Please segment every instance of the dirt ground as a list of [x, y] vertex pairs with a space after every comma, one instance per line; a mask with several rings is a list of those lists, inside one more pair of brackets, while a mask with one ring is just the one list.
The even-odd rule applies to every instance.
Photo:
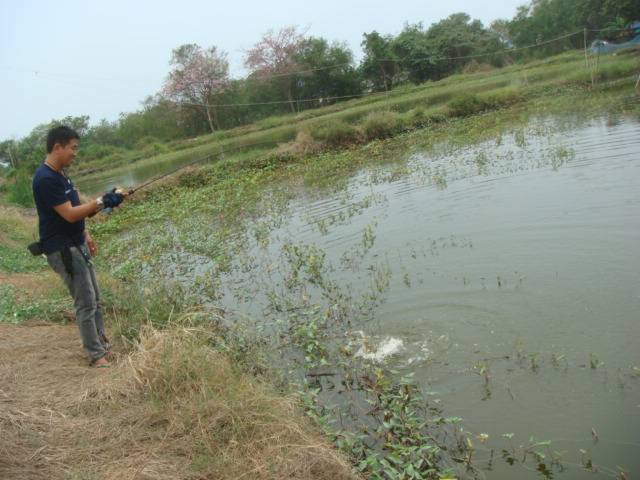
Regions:
[[70, 413], [94, 387], [111, 374], [114, 369], [88, 369], [88, 361], [81, 347], [76, 324], [45, 324], [41, 322], [18, 325], [0, 324], [0, 479], [41, 479], [64, 478], [68, 472], [69, 439], [74, 439], [75, 433], [85, 431], [91, 423], [78, 412]]

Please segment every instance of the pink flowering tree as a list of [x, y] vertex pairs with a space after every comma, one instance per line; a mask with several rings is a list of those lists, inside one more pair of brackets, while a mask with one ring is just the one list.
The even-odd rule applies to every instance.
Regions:
[[295, 74], [300, 72], [300, 66], [296, 58], [306, 44], [305, 35], [307, 31], [299, 32], [297, 26], [288, 26], [277, 31], [271, 30], [264, 34], [259, 42], [246, 52], [244, 63], [245, 67], [250, 70], [253, 78], [261, 82], [270, 84], [277, 88], [289, 102], [292, 112], [296, 111], [293, 96], [293, 87], [295, 83]]
[[174, 50], [170, 64], [176, 67], [169, 74], [168, 80], [163, 87], [162, 92], [169, 100], [175, 103], [179, 110], [186, 109], [196, 109], [204, 112], [212, 132], [215, 132], [214, 123], [219, 127], [217, 107], [229, 81], [227, 55], [223, 52], [218, 52], [215, 45], [203, 51], [197, 44], [186, 44]]

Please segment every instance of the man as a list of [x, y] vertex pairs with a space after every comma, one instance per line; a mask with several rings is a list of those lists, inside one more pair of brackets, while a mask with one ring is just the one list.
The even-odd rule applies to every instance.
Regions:
[[39, 219], [39, 229], [40, 241], [49, 264], [63, 280], [73, 298], [77, 323], [83, 347], [88, 355], [91, 367], [106, 368], [111, 366], [106, 357], [110, 346], [104, 330], [103, 311], [100, 300], [100, 293], [91, 259], [98, 251], [97, 245], [85, 229], [85, 218], [104, 208], [114, 208], [122, 202], [125, 195], [114, 189], [93, 201], [82, 204], [76, 189], [64, 170], [71, 165], [78, 152], [79, 135], [69, 127], [61, 126], [51, 129], [47, 139], [47, 156], [36, 172], [33, 179], [33, 192]]

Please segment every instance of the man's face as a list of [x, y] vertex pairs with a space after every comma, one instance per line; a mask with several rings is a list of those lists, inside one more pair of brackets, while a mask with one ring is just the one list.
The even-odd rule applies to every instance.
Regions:
[[57, 155], [61, 162], [63, 167], [65, 168], [71, 165], [71, 164], [77, 155], [78, 149], [78, 139], [71, 139], [67, 145], [63, 147], [59, 144], [55, 145]]

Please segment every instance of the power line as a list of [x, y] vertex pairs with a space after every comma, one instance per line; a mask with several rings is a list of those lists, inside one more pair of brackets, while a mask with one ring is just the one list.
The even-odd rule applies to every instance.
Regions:
[[[388, 94], [388, 91], [384, 90], [383, 91], [369, 92], [368, 93], [339, 96], [291, 100], [285, 100], [266, 102], [240, 103], [209, 105], [216, 108], [229, 107], [243, 107], [273, 105], [278, 105], [296, 103], [300, 103], [317, 102], [321, 100], [326, 101], [342, 100], [346, 99]], [[471, 58], [475, 58], [485, 56], [490, 56], [504, 54], [529, 48], [534, 48], [538, 46], [558, 41], [579, 34], [583, 34], [583, 31], [568, 34], [549, 40], [532, 45], [485, 54], [462, 57], [453, 57], [441, 59], [444, 61], [449, 60]], [[205, 107], [206, 103], [188, 102], [178, 102], [182, 105], [191, 106]], [[448, 83], [441, 81], [437, 84], [432, 86], [446, 86], [457, 82], [452, 82]], [[296, 75], [298, 72], [293, 73], [278, 75], [279, 77]], [[411, 89], [413, 90], [424, 89], [429, 87], [422, 86]], [[490, 78], [494, 74], [490, 74], [485, 77]], [[531, 65], [522, 68], [531, 68]], [[332, 68], [330, 67], [324, 67], [321, 69]], [[338, 64], [341, 66], [346, 64]], [[397, 59], [392, 61], [398, 61]]]
[[39, 77], [59, 77], [82, 80], [101, 81], [111, 82], [134, 83], [158, 83], [158, 80], [142, 80], [122, 79], [91, 77], [77, 75], [57, 73], [43, 71], [3, 65], [0, 65], [0, 69], [8, 70], [12, 70]]
[[[35, 76], [39, 76], [60, 77], [81, 80], [99, 81], [125, 83], [141, 83], [156, 84], [161, 81], [155, 80], [137, 80], [129, 78], [123, 79], [95, 77], [56, 73], [10, 66], [0, 65], [0, 69], [11, 70], [17, 71]], [[439, 60], [444, 61], [485, 57], [508, 53], [536, 47], [550, 43], [579, 34], [583, 34], [583, 30], [532, 45], [515, 48], [510, 48], [503, 50], [482, 54], [454, 57], [444, 57]], [[277, 78], [289, 76], [310, 74], [319, 71], [348, 66], [352, 66], [354, 62], [343, 62], [343, 63], [279, 74], [261, 76], [260, 80]], [[417, 57], [413, 58], [392, 59], [382, 58], [376, 60], [383, 61], [401, 61], [399, 62], [428, 60], [430, 57]]]

